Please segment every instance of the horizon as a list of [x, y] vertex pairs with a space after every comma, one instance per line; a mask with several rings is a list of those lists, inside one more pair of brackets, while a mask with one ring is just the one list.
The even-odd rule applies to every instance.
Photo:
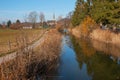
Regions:
[[[18, 19], [22, 22], [24, 22], [24, 17], [30, 13], [30, 12], [35, 11], [38, 13], [39, 16], [40, 12], [43, 12], [45, 16], [45, 20], [49, 20], [53, 19], [53, 14], [55, 14], [56, 20], [58, 16], [60, 16], [64, 17], [70, 12], [74, 10], [75, 6], [75, 4], [76, 0], [58, 0], [60, 1], [56, 0], [31, 0], [32, 1], [28, 0], [19, 0], [21, 1], [15, 0], [1, 0], [0, 7], [0, 23], [4, 22], [8, 22], [6, 21], [11, 20], [13, 22], [14, 22]], [[39, 18], [38, 21], [36, 22], [39, 22]]]

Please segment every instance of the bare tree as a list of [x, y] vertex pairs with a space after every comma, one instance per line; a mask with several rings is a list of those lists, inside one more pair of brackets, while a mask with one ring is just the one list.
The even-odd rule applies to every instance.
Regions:
[[6, 26], [6, 22], [4, 20], [2, 23], [2, 27], [5, 28]]
[[34, 28], [37, 20], [37, 16], [38, 16], [37, 12], [33, 11], [34, 12], [30, 12], [28, 16], [29, 23], [30, 21], [33, 25]]
[[26, 14], [23, 16], [24, 22], [28, 22], [28, 15]]
[[73, 12], [72, 11], [67, 14], [67, 18], [70, 19], [72, 18]]
[[40, 18], [40, 22], [42, 25], [42, 27], [45, 20], [45, 16], [44, 13], [41, 12], [39, 18]]

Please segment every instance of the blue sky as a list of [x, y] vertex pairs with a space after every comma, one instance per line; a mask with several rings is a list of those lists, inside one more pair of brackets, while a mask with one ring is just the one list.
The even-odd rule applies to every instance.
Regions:
[[38, 13], [43, 12], [45, 15], [47, 20], [48, 19], [52, 19], [53, 13], [55, 13], [56, 17], [60, 15], [64, 16], [63, 17], [69, 12], [74, 10], [76, 0], [0, 0], [0, 22], [9, 20], [9, 19], [13, 21], [16, 21], [14, 20], [19, 19], [23, 21], [24, 20], [24, 16], [29, 14], [30, 12], [35, 11]]

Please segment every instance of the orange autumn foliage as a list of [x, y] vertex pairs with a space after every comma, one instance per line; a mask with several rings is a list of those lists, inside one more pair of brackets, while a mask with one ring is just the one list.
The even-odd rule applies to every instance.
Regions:
[[89, 35], [90, 32], [92, 32], [92, 30], [96, 28], [96, 24], [94, 20], [89, 16], [87, 16], [81, 23], [79, 27], [80, 33], [81, 31], [81, 36], [85, 37]]

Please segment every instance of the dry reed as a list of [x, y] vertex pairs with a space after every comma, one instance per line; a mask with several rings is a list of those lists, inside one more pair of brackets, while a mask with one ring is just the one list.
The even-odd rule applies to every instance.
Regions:
[[[43, 36], [44, 40], [41, 42], [39, 46], [34, 49], [30, 48], [27, 47], [27, 39], [28, 41], [27, 37], [24, 37], [19, 40], [21, 41], [16, 43], [23, 43], [22, 47], [20, 47], [21, 49], [22, 50], [16, 53], [16, 58], [7, 62], [3, 62], [0, 66], [0, 80], [34, 80], [36, 79], [36, 75], [38, 74], [43, 75], [41, 74], [47, 73], [47, 72], [50, 68], [49, 66], [55, 62], [59, 56], [61, 40], [61, 36], [56, 29], [52, 29], [50, 30]], [[19, 45], [18, 46], [19, 48]]]
[[100, 41], [107, 43], [111, 43], [119, 46], [118, 44], [120, 44], [120, 33], [118, 34], [115, 33], [108, 30], [97, 29], [95, 30], [90, 34], [90, 38]]

